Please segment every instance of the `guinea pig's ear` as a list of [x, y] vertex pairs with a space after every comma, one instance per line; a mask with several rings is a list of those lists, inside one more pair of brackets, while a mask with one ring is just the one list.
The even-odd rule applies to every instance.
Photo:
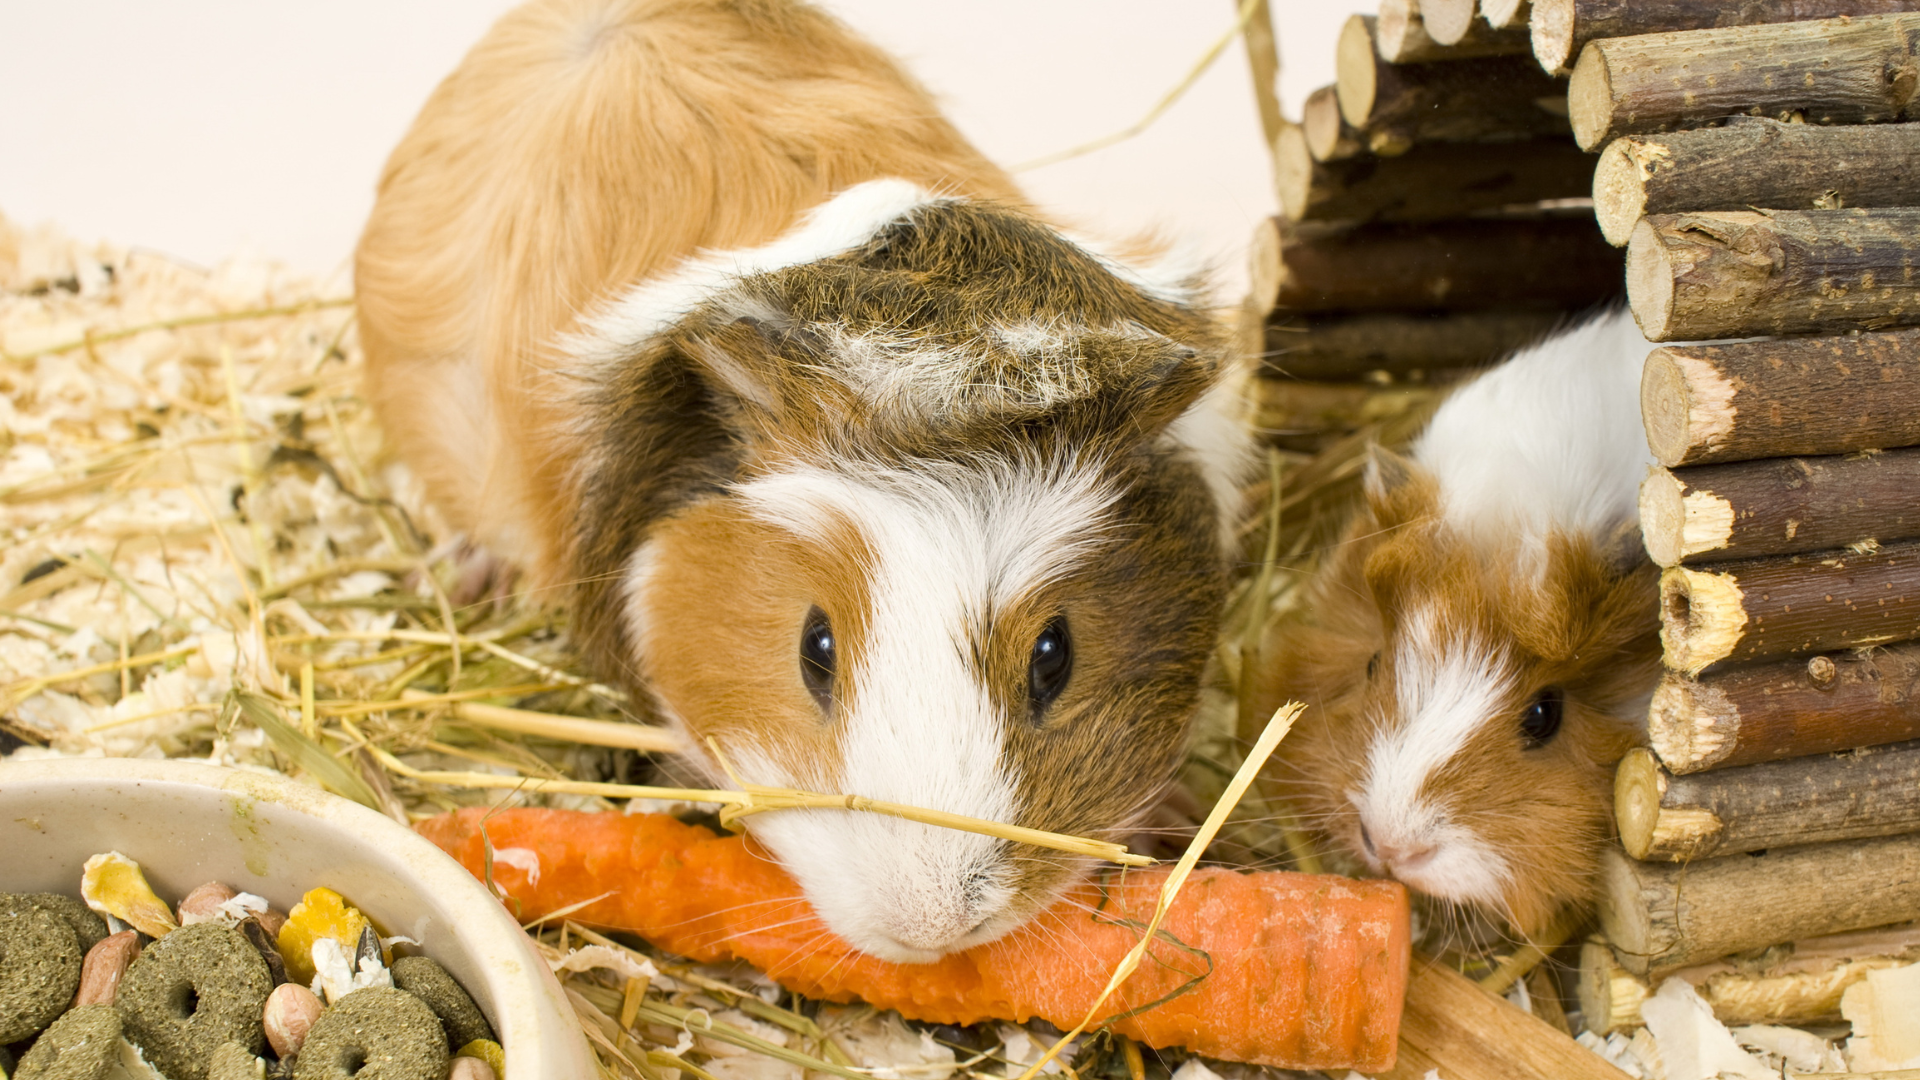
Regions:
[[696, 374], [707, 385], [725, 423], [737, 430], [769, 432], [794, 430], [796, 405], [813, 412], [846, 407], [828, 387], [805, 377], [806, 372], [820, 370], [829, 346], [807, 327], [770, 307], [728, 312], [726, 316], [688, 329], [676, 343]]
[[1378, 444], [1369, 444], [1368, 458], [1363, 475], [1363, 489], [1369, 509], [1382, 524], [1404, 519], [1403, 506], [1405, 498], [1418, 485], [1423, 472], [1413, 460]]

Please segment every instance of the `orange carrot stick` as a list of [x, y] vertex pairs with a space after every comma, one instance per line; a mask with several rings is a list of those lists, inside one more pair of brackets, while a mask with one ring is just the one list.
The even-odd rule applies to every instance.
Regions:
[[[919, 1020], [960, 1024], [1041, 1017], [1065, 1030], [1081, 1021], [1150, 917], [1166, 870], [1129, 870], [1087, 885], [1005, 938], [923, 965], [894, 964], [857, 952], [825, 928], [788, 874], [744, 837], [722, 837], [662, 815], [473, 808], [422, 821], [417, 830], [482, 876], [487, 842], [495, 849], [491, 875], [522, 922], [607, 894], [566, 916], [581, 923], [636, 933], [662, 949], [703, 962], [742, 958], [797, 993], [830, 1002], [860, 999]], [[1201, 869], [1188, 880], [1142, 966], [1101, 1010], [1103, 1019], [1141, 1009], [1110, 1027], [1154, 1047], [1180, 1046], [1208, 1056], [1287, 1068], [1383, 1071], [1393, 1065], [1409, 958], [1408, 898], [1399, 884], [1325, 876]]]

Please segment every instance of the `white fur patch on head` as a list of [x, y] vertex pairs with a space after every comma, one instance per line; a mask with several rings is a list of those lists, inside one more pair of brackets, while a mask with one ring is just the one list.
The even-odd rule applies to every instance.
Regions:
[[907, 180], [889, 178], [869, 181], [849, 187], [808, 214], [796, 227], [773, 242], [757, 248], [704, 253], [690, 258], [665, 276], [639, 284], [587, 323], [587, 330], [570, 341], [568, 352], [588, 362], [606, 362], [628, 356], [700, 305], [746, 277], [835, 257], [868, 243], [877, 233], [922, 207], [958, 200], [934, 195]]
[[1626, 311], [1603, 315], [1521, 351], [1459, 390], [1442, 405], [1414, 446], [1411, 455], [1438, 478], [1446, 523], [1471, 540], [1496, 545], [1515, 535], [1537, 547], [1553, 529], [1594, 536], [1637, 518], [1638, 490], [1653, 462], [1640, 419], [1639, 384], [1646, 357], [1652, 348]]
[[1362, 789], [1349, 795], [1379, 856], [1368, 855], [1376, 870], [1387, 871], [1430, 894], [1461, 900], [1495, 901], [1512, 872], [1505, 859], [1466, 829], [1448, 820], [1445, 810], [1423, 791], [1431, 777], [1453, 759], [1501, 705], [1509, 689], [1505, 653], [1464, 637], [1446, 634], [1431, 608], [1408, 612], [1395, 652], [1396, 706], [1402, 726], [1391, 730], [1382, 725], [1370, 751]]
[[[754, 515], [806, 539], [824, 540], [849, 521], [860, 529], [874, 564], [865, 568], [871, 601], [863, 654], [849, 668], [834, 722], [839, 728], [844, 773], [823, 779], [846, 792], [993, 820], [1012, 821], [1021, 783], [1004, 748], [1005, 717], [975, 673], [973, 656], [995, 612], [1068, 569], [1099, 534], [1116, 493], [1088, 464], [1034, 467], [1000, 462], [971, 466], [927, 464], [917, 469], [792, 467], [742, 484], [736, 491]], [[753, 818], [752, 828], [798, 879], [828, 925], [857, 947], [886, 959], [920, 961], [998, 936], [1018, 920], [1004, 911], [1012, 896], [997, 839], [869, 813], [785, 811]], [[737, 754], [745, 778], [789, 785], [805, 779], [789, 765], [743, 750]]]

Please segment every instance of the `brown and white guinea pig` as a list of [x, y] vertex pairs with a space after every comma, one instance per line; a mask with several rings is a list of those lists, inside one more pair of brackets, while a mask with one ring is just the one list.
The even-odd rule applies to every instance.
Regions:
[[[1118, 837], [1150, 804], [1182, 753], [1223, 595], [1242, 444], [1222, 336], [1197, 305], [1194, 279], [1154, 264], [1135, 270], [1036, 218], [1009, 178], [970, 147], [896, 64], [828, 16], [793, 0], [540, 0], [507, 14], [438, 88], [387, 165], [355, 265], [369, 393], [393, 442], [454, 526], [572, 607], [572, 631], [598, 669], [625, 679], [650, 713], [685, 730], [712, 782], [728, 782], [705, 751], [711, 737], [744, 782], [862, 795], [1065, 833]], [[747, 827], [795, 876], [828, 925], [861, 950], [918, 962], [997, 937], [1036, 912], [1089, 868], [1073, 856], [874, 814], [812, 810], [757, 814]]]
[[1591, 320], [1523, 351], [1469, 383], [1444, 402], [1406, 457], [1378, 451], [1365, 476], [1365, 504], [1309, 585], [1304, 618], [1281, 624], [1273, 635], [1255, 701], [1268, 706], [1293, 697], [1310, 705], [1283, 746], [1272, 774], [1307, 823], [1370, 868], [1429, 895], [1503, 917], [1523, 935], [1538, 935], [1565, 907], [1588, 901], [1603, 841], [1610, 835], [1612, 766], [1642, 735], [1647, 706], [1659, 674], [1655, 571], [1644, 555], [1637, 527], [1637, 490], [1651, 463], [1638, 414], [1638, 380], [1649, 346], [1627, 314], [1618, 311]]

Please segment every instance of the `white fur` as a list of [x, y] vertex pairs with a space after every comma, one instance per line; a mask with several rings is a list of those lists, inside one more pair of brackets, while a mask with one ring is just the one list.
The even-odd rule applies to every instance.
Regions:
[[1212, 493], [1219, 521], [1221, 549], [1231, 555], [1238, 552], [1237, 532], [1244, 503], [1244, 487], [1258, 462], [1247, 415], [1243, 373], [1237, 364], [1228, 368], [1216, 382], [1168, 426], [1167, 437], [1190, 453]]
[[638, 284], [587, 324], [587, 330], [570, 342], [570, 353], [587, 361], [610, 361], [629, 356], [651, 338], [667, 330], [691, 310], [749, 276], [827, 259], [860, 247], [886, 228], [922, 207], [956, 200], [938, 197], [903, 179], [880, 179], [853, 185], [813, 210], [797, 227], [770, 243], [759, 248], [704, 253], [688, 259], [668, 275]]
[[1596, 536], [1637, 517], [1638, 488], [1654, 461], [1644, 439], [1639, 410], [1639, 382], [1650, 346], [1626, 311], [1605, 314], [1520, 352], [1454, 394], [1441, 406], [1411, 455], [1439, 478], [1446, 523], [1466, 537], [1495, 546], [1511, 536], [1537, 546], [1551, 529]]
[[1429, 778], [1457, 755], [1500, 705], [1509, 688], [1505, 653], [1479, 642], [1442, 636], [1436, 615], [1428, 608], [1409, 612], [1395, 655], [1397, 710], [1404, 723], [1397, 731], [1381, 726], [1382, 736], [1371, 746], [1362, 789], [1349, 795], [1377, 848], [1400, 853], [1432, 850], [1424, 862], [1392, 868], [1395, 876], [1424, 890], [1458, 899], [1496, 900], [1511, 871], [1504, 859], [1466, 829], [1448, 821], [1444, 810], [1423, 794]]
[[[840, 733], [844, 770], [839, 776], [802, 776], [754, 747], [733, 751], [747, 779], [763, 783], [809, 785], [994, 820], [1011, 821], [1023, 777], [1011, 773], [1002, 742], [1007, 719], [975, 677], [970, 660], [998, 610], [1069, 568], [1086, 545], [1098, 543], [1107, 509], [1118, 495], [1091, 468], [1041, 463], [993, 463], [974, 468], [932, 466], [916, 470], [791, 468], [742, 484], [737, 493], [756, 516], [807, 539], [823, 539], [847, 522], [857, 524], [871, 553], [867, 651], [846, 672], [833, 721]], [[759, 815], [751, 827], [801, 883], [824, 920], [850, 943], [883, 958], [924, 962], [947, 950], [996, 937], [1018, 919], [1005, 909], [1013, 898], [995, 839], [869, 813], [810, 811]]]

